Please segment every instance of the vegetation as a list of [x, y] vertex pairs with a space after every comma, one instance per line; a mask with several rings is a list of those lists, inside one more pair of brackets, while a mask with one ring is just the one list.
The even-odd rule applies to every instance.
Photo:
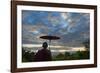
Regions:
[[84, 45], [87, 50], [88, 51], [89, 51], [90, 45], [90, 40], [88, 39], [89, 40], [85, 40], [82, 44]]
[[22, 49], [22, 62], [33, 62], [34, 60], [34, 52], [29, 52], [28, 50], [26, 53], [24, 49]]
[[[58, 55], [54, 56], [52, 56], [52, 61], [56, 61], [67, 60], [75, 60], [88, 59], [90, 58], [89, 53], [89, 51], [78, 51], [74, 53], [66, 52], [64, 54], [60, 53]], [[22, 52], [22, 62], [34, 62], [34, 52], [29, 53], [31, 52], [27, 51], [26, 53], [24, 49]]]
[[89, 59], [89, 51], [77, 51], [76, 53], [70, 54], [69, 52], [65, 52], [65, 54], [63, 54], [59, 53], [57, 56], [53, 57], [54, 62], [55, 61], [62, 60], [78, 60], [85, 59]]
[[[74, 53], [67, 52], [63, 53], [59, 53], [58, 55], [54, 56], [52, 56], [52, 61], [56, 61], [67, 60], [75, 60], [88, 59], [90, 58], [90, 50], [89, 52], [90, 44], [90, 40], [87, 40], [82, 43], [85, 47], [86, 49], [86, 51], [78, 51]], [[22, 47], [22, 62], [34, 62], [34, 54], [36, 53], [33, 52], [26, 51], [28, 52], [26, 52]]]

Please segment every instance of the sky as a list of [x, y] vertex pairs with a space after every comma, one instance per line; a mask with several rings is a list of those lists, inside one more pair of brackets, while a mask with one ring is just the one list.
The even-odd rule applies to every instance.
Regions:
[[76, 46], [78, 47], [83, 45], [82, 43], [86, 40], [90, 39], [90, 14], [88, 13], [84, 13], [68, 12], [60, 12], [42, 11], [26, 10], [22, 10], [22, 44], [41, 44], [45, 41], [46, 41], [48, 40], [41, 39], [40, 36], [50, 35], [55, 36], [57, 36], [61, 38], [58, 40], [52, 40], [52, 45], [69, 46], [73, 47]]

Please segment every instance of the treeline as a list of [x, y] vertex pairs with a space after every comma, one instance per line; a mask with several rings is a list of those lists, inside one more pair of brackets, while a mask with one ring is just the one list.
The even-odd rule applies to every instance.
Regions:
[[[64, 54], [60, 53], [58, 55], [54, 56], [52, 56], [52, 61], [56, 61], [67, 60], [75, 60], [88, 59], [90, 58], [90, 53], [87, 49], [86, 51], [78, 51], [74, 53], [66, 52]], [[22, 62], [34, 62], [34, 57], [35, 53], [33, 52], [32, 52], [27, 51], [26, 53], [24, 49], [22, 49]]]
[[72, 53], [66, 52], [64, 54], [60, 53], [56, 56], [53, 57], [54, 62], [55, 61], [62, 60], [75, 60], [88, 59], [90, 58], [89, 51], [77, 51], [77, 52], [70, 54]]
[[33, 52], [28, 51], [26, 52], [22, 47], [22, 62], [33, 62], [34, 61], [34, 57], [35, 53]]

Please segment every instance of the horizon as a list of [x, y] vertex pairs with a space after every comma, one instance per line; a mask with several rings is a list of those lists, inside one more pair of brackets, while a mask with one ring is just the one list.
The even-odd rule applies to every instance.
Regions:
[[[83, 46], [79, 47], [74, 47], [62, 46], [54, 45], [56, 46], [50, 45], [50, 50], [59, 50], [72, 51], [85, 51], [87, 49]], [[23, 48], [27, 48], [29, 50], [37, 50], [42, 49], [42, 45], [40, 44], [35, 45], [37, 44], [33, 45], [34, 44], [23, 44], [22, 46]], [[48, 48], [49, 50], [49, 47]]]

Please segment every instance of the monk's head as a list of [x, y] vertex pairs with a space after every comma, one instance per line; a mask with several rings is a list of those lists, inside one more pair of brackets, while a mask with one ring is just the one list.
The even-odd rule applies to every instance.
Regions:
[[45, 50], [48, 46], [47, 42], [44, 42], [42, 46]]

